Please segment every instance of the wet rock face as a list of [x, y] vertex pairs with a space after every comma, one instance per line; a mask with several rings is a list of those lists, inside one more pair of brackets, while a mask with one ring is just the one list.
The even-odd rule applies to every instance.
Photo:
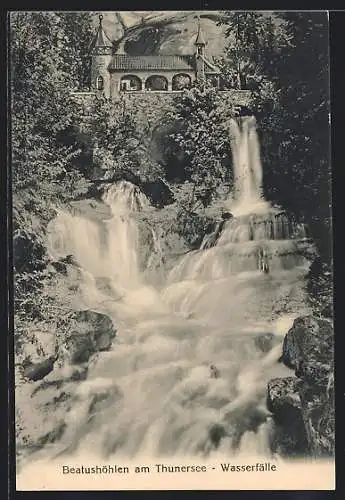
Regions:
[[295, 369], [295, 373], [301, 380], [299, 387], [303, 416], [312, 455], [317, 456], [328, 456], [334, 454], [334, 435], [335, 431], [334, 418], [334, 383], [333, 379], [334, 369], [334, 354], [333, 349], [334, 343], [332, 323], [324, 319], [308, 316], [297, 319], [286, 336], [283, 348], [283, 361]]
[[301, 377], [315, 385], [327, 386], [330, 369], [333, 357], [333, 332], [332, 325], [329, 321], [315, 318], [311, 316], [296, 318], [292, 327], [286, 335], [283, 344], [283, 361], [286, 366], [295, 370], [297, 376]]
[[311, 316], [304, 316], [296, 319], [292, 327], [286, 335], [284, 340], [282, 360], [285, 365], [294, 370], [297, 377], [294, 382], [283, 379], [275, 379], [268, 384], [268, 403], [276, 420], [287, 432], [291, 431], [289, 422], [281, 420], [282, 414], [291, 412], [293, 408], [297, 416], [300, 407], [308, 445], [309, 453], [315, 457], [330, 456], [334, 454], [334, 437], [335, 432], [334, 419], [334, 385], [333, 376], [334, 372], [333, 353], [333, 330], [331, 322]]
[[279, 339], [277, 339], [273, 333], [265, 333], [258, 335], [255, 339], [255, 344], [258, 349], [265, 353], [268, 353], [273, 347], [279, 343]]
[[[87, 429], [87, 424], [109, 409], [113, 410], [116, 405], [120, 405], [123, 397], [122, 393], [116, 385], [93, 386], [87, 382], [88, 363], [80, 365], [68, 366], [57, 368], [43, 380], [23, 385], [16, 390], [16, 443], [18, 454], [17, 467], [27, 460], [29, 456], [39, 451], [46, 445], [53, 446], [58, 454], [72, 451], [82, 437], [83, 431]], [[71, 422], [71, 411], [72, 413], [72, 427], [74, 422], [73, 413], [79, 404], [77, 441], [71, 441], [70, 438], [64, 441], [66, 432]]]
[[[28, 361], [23, 365], [23, 373], [30, 382], [16, 387], [16, 441], [19, 463], [21, 459], [39, 450], [47, 444], [54, 444], [63, 439], [68, 423], [68, 416], [71, 409], [81, 399], [78, 390], [81, 384], [85, 383], [89, 366], [92, 361], [91, 357], [98, 352], [108, 350], [111, 346], [116, 330], [111, 318], [104, 314], [89, 310], [73, 312], [73, 318], [72, 327], [66, 339], [64, 348], [67, 353], [59, 351], [56, 355], [35, 363]], [[113, 388], [106, 387], [100, 397], [96, 388], [95, 396], [90, 399], [90, 412], [91, 417], [102, 410], [103, 406], [109, 404], [108, 398], [113, 396]], [[59, 366], [62, 360], [68, 362], [63, 366]]]
[[24, 378], [34, 381], [41, 380], [53, 370], [55, 361], [56, 361], [56, 356], [52, 356], [42, 361], [37, 363], [33, 363], [29, 361], [23, 364], [23, 374]]
[[104, 314], [89, 310], [77, 311], [73, 314], [73, 320], [74, 327], [67, 337], [66, 342], [66, 347], [70, 364], [77, 364], [89, 361], [90, 356], [99, 351], [104, 351], [109, 349], [116, 334], [116, 330], [111, 318]]
[[[283, 360], [286, 366], [295, 369], [298, 375], [310, 379], [315, 383], [322, 384], [327, 383], [327, 378], [329, 370], [329, 365], [333, 356], [333, 332], [331, 323], [327, 320], [317, 319], [312, 316], [304, 316], [295, 320], [292, 327], [285, 336], [283, 347]], [[318, 379], [313, 378], [316, 373], [318, 375]], [[327, 374], [326, 378], [322, 377]]]
[[298, 379], [294, 377], [288, 377], [284, 378], [277, 378], [270, 381], [268, 385], [267, 396], [267, 409], [273, 413], [276, 426], [273, 444], [274, 451], [284, 456], [292, 456], [305, 455], [308, 451], [308, 442], [302, 414], [301, 401], [298, 391]]
[[86, 379], [87, 369], [87, 365], [71, 367], [56, 368], [42, 380], [22, 385], [16, 389], [16, 443], [19, 457], [27, 455], [39, 450], [47, 443], [53, 443], [59, 440], [63, 434], [66, 427], [66, 416], [71, 407], [76, 389], [80, 380]]
[[268, 385], [268, 396], [267, 403], [269, 411], [275, 414], [276, 419], [282, 421], [287, 420], [301, 413], [301, 402], [297, 390], [297, 379], [294, 377], [288, 377], [284, 378], [277, 378], [270, 381]]

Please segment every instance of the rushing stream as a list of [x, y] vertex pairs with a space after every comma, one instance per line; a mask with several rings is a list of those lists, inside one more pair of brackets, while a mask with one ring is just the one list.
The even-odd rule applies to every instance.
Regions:
[[[265, 333], [285, 334], [292, 317], [306, 310], [302, 279], [308, 268], [308, 262], [303, 255], [303, 249], [309, 245], [305, 230], [279, 209], [271, 207], [262, 197], [262, 167], [254, 117], [243, 117], [230, 122], [235, 175], [234, 196], [229, 208], [235, 216], [224, 222], [219, 238], [214, 246], [208, 245], [206, 236], [201, 249], [186, 254], [168, 274], [164, 287], [153, 286], [154, 279], [139, 266], [139, 229], [134, 215], [148, 206], [149, 202], [139, 188], [124, 181], [110, 187], [103, 199], [112, 209], [112, 218], [100, 224], [66, 212], [59, 215], [51, 226], [49, 245], [52, 255], [56, 258], [72, 254], [83, 270], [83, 283], [79, 306], [106, 313], [113, 318], [118, 330], [112, 349], [101, 353], [89, 371], [87, 379], [79, 384], [78, 401], [66, 417], [67, 428], [56, 450], [71, 453], [93, 453], [102, 456], [208, 456], [219, 453], [229, 456], [240, 454], [270, 456], [270, 442], [273, 424], [265, 405], [267, 381], [285, 369], [277, 362], [281, 352], [281, 336], [268, 353], [264, 353], [257, 347], [256, 336]], [[88, 409], [95, 394], [104, 397], [103, 408], [90, 419]]]

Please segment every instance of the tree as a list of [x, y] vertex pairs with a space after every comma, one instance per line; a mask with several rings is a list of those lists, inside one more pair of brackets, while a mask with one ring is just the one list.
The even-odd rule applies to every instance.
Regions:
[[[73, 169], [73, 159], [78, 153], [77, 147], [67, 147], [58, 141], [58, 134], [81, 121], [81, 111], [71, 96], [70, 90], [77, 77], [72, 67], [68, 70], [68, 51], [65, 44], [68, 40], [61, 24], [61, 15], [48, 12], [17, 12], [11, 14], [11, 119], [12, 178], [15, 188], [20, 189], [30, 185], [39, 185], [46, 188], [48, 193], [55, 190], [62, 196], [66, 194], [65, 186], [73, 188], [72, 180], [81, 177]], [[66, 186], [62, 185], [65, 178]]]
[[161, 167], [151, 154], [151, 142], [153, 130], [157, 119], [153, 115], [163, 113], [163, 110], [150, 106], [150, 103], [143, 104], [124, 96], [114, 99], [108, 99], [102, 96], [95, 98], [90, 108], [91, 118], [88, 125], [88, 130], [96, 146], [95, 162], [103, 171], [103, 177], [107, 179], [113, 179], [115, 174], [128, 172], [137, 176], [142, 180], [153, 180], [163, 174]]
[[94, 35], [94, 30], [92, 24], [92, 12], [63, 12], [58, 14], [65, 37], [63, 45], [65, 68], [73, 79], [75, 87], [79, 89], [87, 89], [90, 85], [90, 70], [91, 63], [90, 52], [90, 48]]
[[182, 152], [184, 159], [184, 176], [181, 180], [190, 182], [192, 187], [187, 203], [190, 211], [208, 206], [217, 195], [217, 190], [225, 183], [228, 187], [232, 181], [229, 134], [227, 128], [227, 117], [231, 116], [232, 107], [227, 108], [218, 92], [212, 87], [207, 87], [203, 90], [198, 87], [192, 89], [184, 91], [181, 95], [175, 98], [174, 106], [168, 117], [168, 122], [173, 125], [173, 130], [170, 136], [171, 144], [175, 149], [176, 154]]
[[263, 132], [272, 136], [269, 166], [266, 178], [268, 187], [267, 194], [271, 199], [280, 203], [290, 211], [307, 222], [320, 251], [326, 260], [330, 260], [330, 218], [331, 214], [330, 181], [331, 177], [329, 131], [328, 34], [326, 13], [283, 13], [282, 17], [289, 42], [282, 50], [276, 61], [275, 85], [280, 88], [279, 105], [269, 116], [262, 119]]
[[268, 77], [274, 68], [275, 60], [280, 48], [285, 42], [284, 37], [284, 33], [277, 24], [276, 17], [266, 15], [266, 13], [258, 12], [241, 12], [225, 11], [219, 23], [226, 26], [225, 32], [226, 40], [225, 56], [219, 59], [218, 63], [222, 69], [223, 78], [223, 85], [227, 88], [249, 88], [256, 89], [264, 76]]
[[[61, 315], [61, 308], [54, 306], [46, 291], [52, 286], [55, 279], [47, 269], [49, 261], [45, 244], [45, 232], [47, 224], [56, 214], [56, 206], [68, 202], [87, 190], [88, 185], [86, 179], [76, 166], [81, 150], [75, 141], [63, 142], [60, 137], [67, 134], [70, 128], [82, 122], [82, 111], [71, 95], [71, 91], [79, 77], [83, 54], [79, 54], [77, 47], [71, 48], [71, 31], [67, 29], [72, 18], [78, 19], [80, 29], [86, 33], [89, 29], [88, 19], [78, 14], [68, 14], [69, 22], [62, 13], [46, 12], [12, 12], [10, 20], [11, 61], [10, 76], [11, 104], [11, 169], [13, 188], [13, 217], [15, 284], [15, 315], [16, 335], [25, 335], [31, 324], [39, 321], [51, 324], [52, 319]], [[65, 312], [69, 307], [66, 300]]]

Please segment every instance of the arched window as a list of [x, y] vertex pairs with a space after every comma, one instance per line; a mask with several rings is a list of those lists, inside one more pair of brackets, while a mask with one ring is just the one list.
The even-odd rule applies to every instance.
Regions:
[[159, 91], [167, 91], [168, 89], [168, 80], [163, 76], [157, 75], [153, 75], [148, 78], [147, 79], [145, 83], [145, 88], [146, 90]]
[[96, 80], [96, 89], [100, 91], [102, 91], [104, 88], [104, 78], [100, 75], [99, 75]]
[[142, 82], [140, 78], [138, 76], [129, 74], [130, 75], [124, 75], [121, 79], [120, 86], [120, 90], [123, 91], [138, 91], [142, 90]]
[[180, 73], [182, 74], [177, 74], [173, 76], [172, 81], [172, 90], [182, 90], [186, 88], [190, 88], [191, 86], [191, 78], [188, 74]]

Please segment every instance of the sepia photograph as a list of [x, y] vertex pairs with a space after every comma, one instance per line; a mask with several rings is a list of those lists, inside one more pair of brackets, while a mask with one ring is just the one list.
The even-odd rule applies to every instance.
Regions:
[[9, 118], [13, 240], [15, 421], [16, 478], [18, 490], [117, 489], [334, 489], [334, 358], [329, 53], [328, 11], [203, 11], [12, 11], [9, 15]]

